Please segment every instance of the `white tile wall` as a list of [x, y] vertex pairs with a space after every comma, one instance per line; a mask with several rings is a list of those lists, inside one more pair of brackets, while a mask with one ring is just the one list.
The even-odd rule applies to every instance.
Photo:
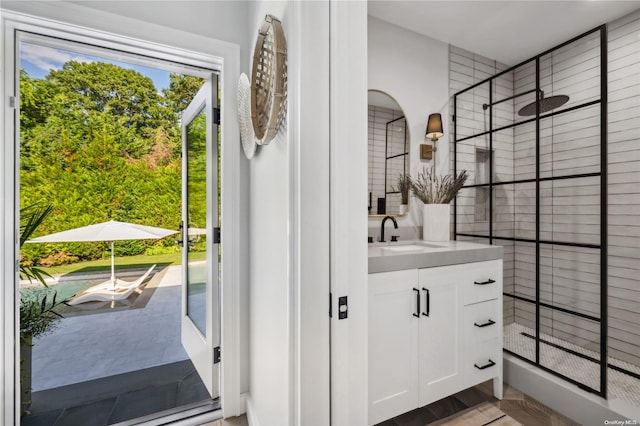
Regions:
[[609, 241], [608, 254], [609, 314], [609, 347], [610, 355], [640, 365], [640, 157], [640, 10], [610, 24], [608, 28], [608, 84], [609, 88], [608, 119], [608, 227]]
[[[449, 86], [450, 96], [509, 67], [454, 46], [450, 46], [449, 61]], [[458, 139], [487, 131], [489, 127], [489, 110], [483, 109], [483, 104], [489, 104], [489, 85], [482, 85], [465, 93], [457, 99], [456, 133]], [[465, 233], [488, 235], [489, 231], [488, 202], [488, 190], [467, 188], [463, 190], [457, 200], [458, 232]], [[457, 166], [458, 172], [465, 168], [469, 173], [467, 184], [488, 182], [488, 172], [476, 168], [486, 166], [482, 161], [488, 156], [489, 138], [485, 135], [458, 143]], [[495, 134], [493, 138], [494, 158], [494, 181], [512, 180], [513, 172], [513, 130], [509, 129]], [[497, 187], [495, 192], [496, 204], [493, 214], [502, 232], [512, 233], [513, 221], [509, 220], [513, 214], [512, 208], [513, 188]], [[505, 291], [513, 291], [514, 281], [513, 243], [507, 242], [495, 242], [504, 248], [504, 274], [503, 278]], [[513, 75], [507, 74], [496, 80], [492, 88], [494, 101], [513, 95]], [[513, 102], [505, 102], [494, 106], [494, 128], [510, 123], [513, 118]], [[504, 298], [505, 325], [514, 321], [514, 301], [509, 298]], [[458, 238], [487, 244], [488, 240], [478, 239]], [[453, 149], [454, 124], [451, 120], [451, 145]], [[453, 170], [453, 154], [451, 154], [451, 170]], [[453, 115], [453, 102], [451, 102], [451, 112]], [[501, 220], [506, 215], [509, 219]]]
[[[609, 355], [640, 366], [640, 190], [640, 11], [608, 24], [608, 233]], [[598, 172], [600, 165], [600, 106], [594, 106], [546, 119], [541, 122], [541, 177]], [[600, 202], [599, 177], [545, 182], [541, 185], [541, 239], [599, 244]], [[543, 245], [541, 249], [541, 297], [543, 301], [599, 317], [600, 303], [599, 275], [600, 261], [599, 250]], [[598, 99], [600, 94], [599, 33], [540, 58], [541, 86], [546, 97], [558, 94], [570, 95], [565, 108]], [[531, 123], [494, 134], [494, 181], [535, 178], [535, 125]], [[497, 235], [535, 238], [535, 184], [519, 184], [494, 187], [494, 218]], [[505, 291], [533, 298], [535, 290], [535, 244], [505, 242]], [[542, 332], [597, 350], [599, 343], [599, 324], [548, 309], [542, 309]], [[506, 68], [470, 52], [450, 46], [450, 94], [455, 93]], [[475, 134], [488, 129], [488, 113], [481, 108], [488, 100], [488, 86], [484, 85], [458, 97], [458, 138]], [[488, 222], [479, 217], [484, 196], [480, 190], [465, 189], [458, 200], [458, 232], [488, 234]], [[535, 88], [535, 63], [531, 62], [496, 79], [493, 101]], [[458, 144], [458, 169], [465, 168], [471, 172], [470, 183], [475, 180], [476, 149], [488, 147], [488, 137], [480, 136]], [[494, 127], [524, 120], [531, 117], [518, 117], [517, 111], [535, 98], [532, 93], [495, 106]], [[530, 327], [535, 325], [535, 306], [506, 297], [505, 302], [505, 324], [515, 321]]]

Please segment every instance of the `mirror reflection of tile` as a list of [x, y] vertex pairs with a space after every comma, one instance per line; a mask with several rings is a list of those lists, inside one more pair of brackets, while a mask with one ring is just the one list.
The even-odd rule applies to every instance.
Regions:
[[400, 196], [396, 189], [399, 176], [408, 172], [408, 137], [406, 129], [406, 121], [400, 108], [396, 103], [397, 109], [369, 104], [368, 112], [368, 170], [369, 214], [399, 214], [401, 201]]

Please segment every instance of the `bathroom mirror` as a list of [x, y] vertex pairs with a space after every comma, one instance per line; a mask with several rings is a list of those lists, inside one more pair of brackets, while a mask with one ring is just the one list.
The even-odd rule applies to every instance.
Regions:
[[368, 216], [399, 216], [408, 214], [408, 205], [402, 203], [401, 194], [398, 188], [398, 181], [400, 177], [409, 173], [409, 136], [405, 116], [400, 106], [390, 95], [378, 90], [368, 90]]

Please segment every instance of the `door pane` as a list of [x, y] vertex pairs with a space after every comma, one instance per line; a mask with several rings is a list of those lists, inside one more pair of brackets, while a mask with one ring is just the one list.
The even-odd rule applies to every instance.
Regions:
[[187, 177], [188, 235], [187, 294], [187, 314], [202, 334], [206, 336], [206, 246], [206, 231], [207, 227], [206, 206], [207, 187], [206, 182], [206, 114], [203, 108], [192, 122], [187, 125]]

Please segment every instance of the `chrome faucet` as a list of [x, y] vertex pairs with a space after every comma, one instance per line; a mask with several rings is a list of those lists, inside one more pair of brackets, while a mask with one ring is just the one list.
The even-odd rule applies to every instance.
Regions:
[[388, 219], [391, 219], [393, 223], [396, 230], [398, 229], [398, 226], [396, 221], [394, 217], [390, 216], [385, 216], [382, 220], [380, 236], [380, 242], [385, 242], [384, 236], [385, 228], [385, 224]]

